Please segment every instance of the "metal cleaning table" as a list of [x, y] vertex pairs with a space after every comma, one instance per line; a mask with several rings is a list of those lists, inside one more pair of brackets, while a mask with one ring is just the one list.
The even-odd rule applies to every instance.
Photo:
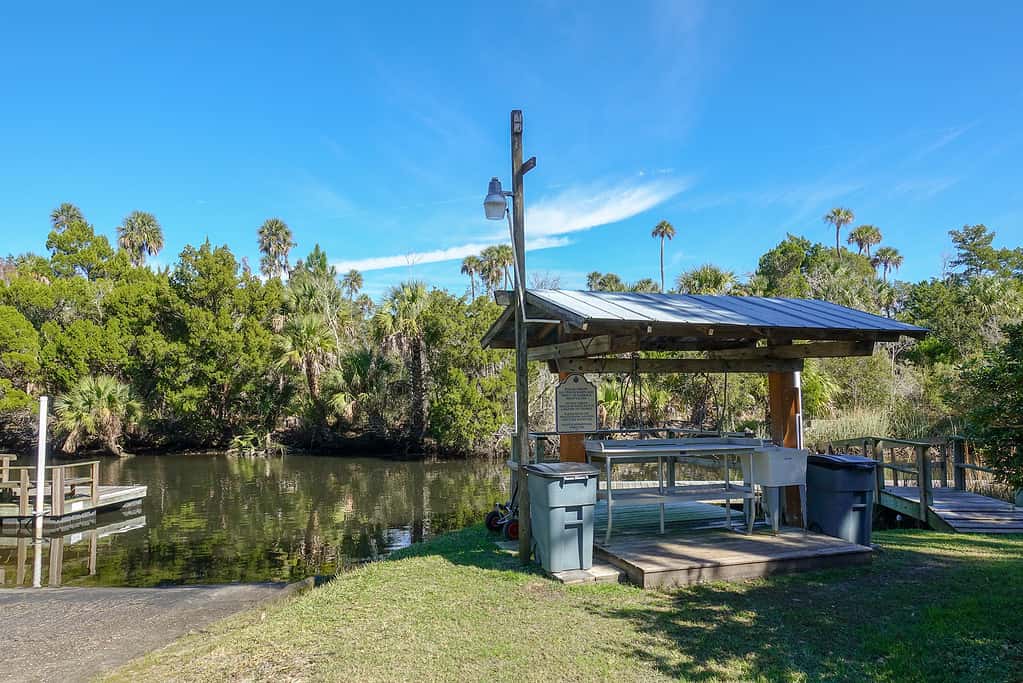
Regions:
[[[606, 500], [608, 507], [608, 519], [605, 543], [610, 542], [614, 505], [658, 504], [660, 508], [660, 532], [664, 534], [664, 505], [668, 502], [725, 502], [726, 524], [731, 528], [731, 499], [742, 499], [747, 534], [752, 533], [755, 511], [755, 494], [751, 484], [739, 485], [731, 482], [729, 467], [733, 462], [741, 464], [745, 473], [751, 471], [753, 454], [764, 447], [763, 440], [729, 438], [724, 440], [700, 438], [689, 439], [664, 439], [603, 441], [589, 440], [584, 442], [587, 461], [591, 463], [602, 462], [605, 470], [605, 488], [597, 496]], [[657, 487], [615, 490], [611, 487], [613, 466], [626, 463], [657, 463]], [[676, 485], [675, 468], [678, 462], [722, 467], [723, 483]]]

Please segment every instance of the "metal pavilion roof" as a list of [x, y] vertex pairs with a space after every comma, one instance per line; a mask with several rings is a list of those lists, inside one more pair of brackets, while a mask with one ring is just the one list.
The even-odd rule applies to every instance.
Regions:
[[[644, 347], [658, 348], [657, 339], [684, 337], [692, 340], [694, 348], [717, 348], [733, 343], [775, 338], [796, 339], [873, 341], [893, 340], [901, 336], [922, 337], [928, 332], [924, 328], [820, 300], [767, 297], [555, 290], [529, 290], [526, 297], [528, 318], [545, 318], [549, 323], [530, 324], [530, 345], [601, 334], [637, 333], [650, 340]], [[502, 348], [513, 346], [514, 310], [510, 305], [483, 339], [484, 345]]]

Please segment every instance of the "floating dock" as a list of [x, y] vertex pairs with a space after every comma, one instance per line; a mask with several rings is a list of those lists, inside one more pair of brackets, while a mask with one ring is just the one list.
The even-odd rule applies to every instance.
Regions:
[[[43, 496], [42, 514], [44, 531], [64, 530], [93, 523], [97, 512], [138, 505], [147, 494], [147, 487], [143, 485], [99, 485], [99, 460], [47, 466], [42, 490]], [[8, 460], [0, 469], [0, 528], [7, 530], [28, 526], [35, 519], [38, 490], [35, 467], [15, 467]]]

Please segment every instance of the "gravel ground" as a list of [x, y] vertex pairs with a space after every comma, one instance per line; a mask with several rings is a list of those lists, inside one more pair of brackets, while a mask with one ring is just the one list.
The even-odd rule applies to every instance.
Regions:
[[0, 621], [4, 651], [0, 681], [79, 681], [86, 680], [169, 643], [187, 633], [200, 630], [215, 621], [268, 600], [289, 594], [301, 584], [266, 583], [210, 586], [179, 586], [163, 588], [57, 588], [0, 590]]

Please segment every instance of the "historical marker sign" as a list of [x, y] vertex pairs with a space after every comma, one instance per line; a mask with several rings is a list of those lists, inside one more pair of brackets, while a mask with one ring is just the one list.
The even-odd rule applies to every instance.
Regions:
[[556, 431], [560, 433], [574, 433], [591, 432], [597, 430], [597, 396], [596, 387], [585, 379], [582, 374], [572, 374], [564, 379], [558, 386], [556, 390]]

